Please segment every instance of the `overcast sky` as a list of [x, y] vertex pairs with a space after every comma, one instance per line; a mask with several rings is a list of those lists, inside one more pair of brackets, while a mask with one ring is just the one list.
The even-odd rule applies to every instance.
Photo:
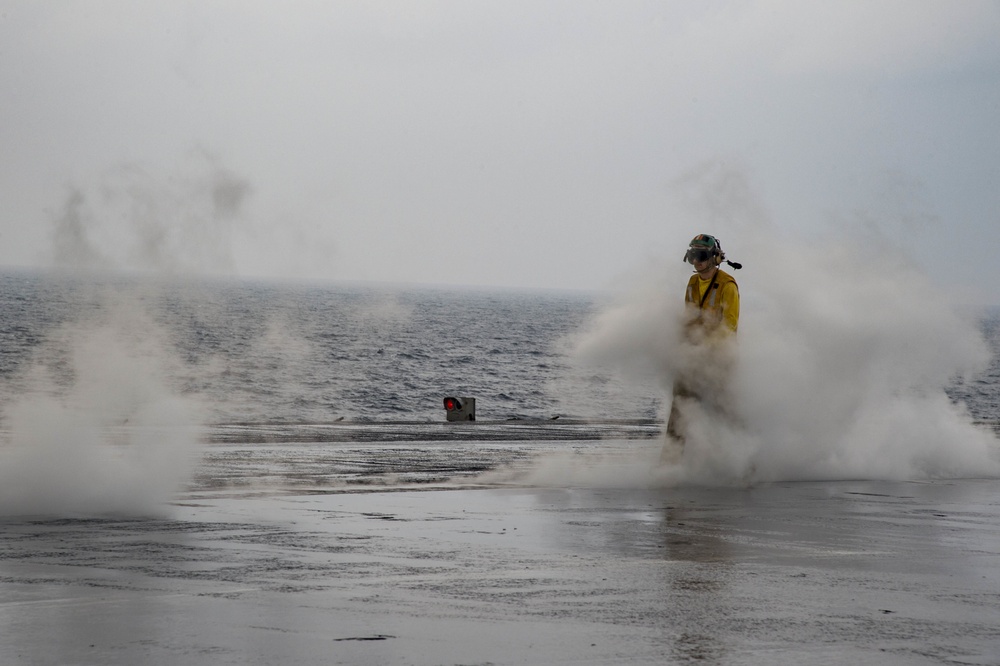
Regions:
[[796, 241], [828, 242], [831, 233], [887, 243], [908, 253], [939, 284], [1000, 304], [1000, 40], [1000, 2], [967, 0], [709, 1], [287, 1], [215, 0], [30, 2], [0, 0], [0, 265], [50, 266], [55, 263], [288, 277], [557, 288], [601, 288], [644, 262], [678, 261], [695, 233], [716, 233], [734, 260], [746, 235], [773, 236], [774, 258]]

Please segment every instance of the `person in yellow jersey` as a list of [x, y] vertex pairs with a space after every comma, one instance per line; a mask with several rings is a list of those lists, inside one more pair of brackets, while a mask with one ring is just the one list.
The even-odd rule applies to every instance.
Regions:
[[728, 400], [726, 386], [735, 351], [735, 339], [739, 321], [740, 305], [738, 284], [730, 274], [719, 268], [723, 262], [738, 270], [742, 265], [728, 261], [718, 239], [708, 234], [699, 234], [693, 238], [683, 259], [695, 268], [685, 291], [683, 358], [674, 382], [672, 403], [660, 462], [676, 463], [683, 453], [686, 435], [685, 411], [691, 401], [697, 401], [717, 416], [725, 417]]

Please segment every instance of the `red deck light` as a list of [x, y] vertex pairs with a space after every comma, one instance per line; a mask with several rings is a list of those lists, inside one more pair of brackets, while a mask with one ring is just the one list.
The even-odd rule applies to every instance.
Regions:
[[443, 404], [446, 411], [446, 417], [448, 421], [475, 421], [475, 398], [467, 397], [457, 397], [449, 396], [443, 398]]

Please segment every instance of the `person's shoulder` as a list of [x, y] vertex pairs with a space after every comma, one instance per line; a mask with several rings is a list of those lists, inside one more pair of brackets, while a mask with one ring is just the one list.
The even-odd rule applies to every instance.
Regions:
[[718, 280], [720, 284], [724, 287], [731, 284], [733, 287], [738, 289], [738, 284], [735, 278], [731, 274], [720, 269], [718, 272]]

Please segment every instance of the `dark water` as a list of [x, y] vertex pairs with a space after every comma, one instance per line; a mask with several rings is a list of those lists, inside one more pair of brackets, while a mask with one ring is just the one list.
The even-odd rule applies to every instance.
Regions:
[[1000, 421], [1000, 309], [994, 308], [984, 313], [979, 326], [993, 353], [989, 366], [976, 376], [965, 380], [956, 379], [947, 391], [951, 399], [965, 404], [975, 419], [994, 422]]
[[[168, 390], [198, 399], [214, 422], [294, 423], [345, 420], [382, 421], [443, 420], [443, 395], [476, 396], [478, 419], [540, 418], [651, 419], [661, 415], [663, 393], [658, 385], [623, 381], [613, 372], [577, 367], [568, 350], [567, 337], [581, 329], [598, 304], [587, 294], [380, 288], [367, 286], [309, 286], [230, 281], [143, 281], [121, 277], [89, 278], [9, 272], [0, 274], [0, 398], [6, 403], [27, 392], [42, 390], [58, 395], [70, 391], [77, 379], [77, 339], [96, 327], [125, 330], [125, 343], [152, 337], [162, 340], [157, 352], [166, 357]], [[966, 403], [976, 419], [997, 420], [1000, 385], [1000, 363], [995, 356], [990, 367], [978, 377], [952, 385], [949, 394]], [[1000, 317], [995, 312], [982, 320], [983, 333], [995, 349], [1000, 349]]]
[[347, 420], [442, 420], [445, 395], [475, 396], [478, 419], [578, 417], [655, 418], [661, 400], [656, 386], [625, 387], [612, 374], [576, 369], [568, 358], [566, 337], [580, 328], [595, 306], [588, 295], [336, 286], [287, 285], [229, 281], [153, 282], [122, 278], [78, 278], [7, 272], [0, 276], [0, 394], [6, 401], [34, 387], [26, 378], [47, 377], [47, 391], [68, 390], [76, 379], [73, 366], [76, 340], [98, 326], [122, 330], [134, 337], [162, 336], [170, 367], [170, 390], [199, 398], [216, 422], [257, 422], [280, 423]]

